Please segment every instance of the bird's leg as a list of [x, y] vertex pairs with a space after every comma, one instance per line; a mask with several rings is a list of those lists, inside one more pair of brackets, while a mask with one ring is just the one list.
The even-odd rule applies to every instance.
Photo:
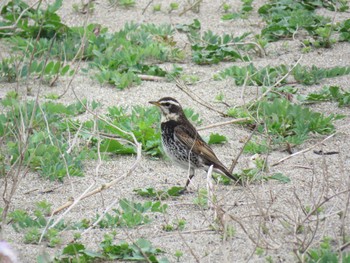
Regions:
[[189, 184], [190, 183], [192, 178], [193, 178], [195, 174], [195, 170], [192, 168], [191, 167], [190, 172], [189, 177], [188, 177], [185, 188], [187, 188]]
[[190, 172], [188, 178], [186, 182], [186, 184], [184, 188], [182, 189], [184, 190], [179, 191], [180, 194], [184, 194], [187, 190], [188, 185], [190, 184], [191, 180], [194, 176], [195, 175], [195, 171], [192, 167], [190, 170]]

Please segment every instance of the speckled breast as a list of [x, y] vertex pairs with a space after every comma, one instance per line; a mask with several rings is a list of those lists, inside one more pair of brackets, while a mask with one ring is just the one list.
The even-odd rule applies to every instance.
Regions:
[[174, 130], [177, 125], [177, 121], [169, 121], [161, 124], [162, 138], [162, 142], [163, 148], [168, 157], [174, 162], [187, 169], [189, 164], [189, 158], [191, 163], [194, 168], [198, 168], [202, 166], [200, 161], [199, 156], [190, 151], [190, 149], [180, 141], [176, 139], [174, 134]]

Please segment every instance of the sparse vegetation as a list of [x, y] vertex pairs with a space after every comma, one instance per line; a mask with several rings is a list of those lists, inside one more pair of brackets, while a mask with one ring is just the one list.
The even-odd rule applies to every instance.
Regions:
[[[233, 255], [238, 260], [276, 262], [350, 262], [349, 247], [349, 179], [346, 172], [350, 169], [347, 162], [350, 94], [349, 85], [350, 66], [346, 64], [350, 40], [349, 2], [345, 0], [318, 1], [266, 0], [259, 4], [253, 0], [210, 2], [202, 0], [179, 2], [148, 1], [148, 5], [134, 0], [110, 0], [105, 4], [94, 1], [78, 1], [73, 5], [62, 0], [36, 1], [10, 0], [0, 6], [0, 237], [9, 243], [24, 249], [20, 258], [33, 262], [78, 262], [131, 261], [145, 262], [223, 261]], [[160, 112], [146, 104], [159, 96], [174, 96], [186, 102], [185, 115], [197, 126], [201, 126], [200, 134], [212, 147], [219, 158], [241, 181], [242, 185], [214, 172], [211, 178], [202, 171], [197, 171], [185, 194], [182, 186], [189, 172], [166, 165], [160, 141]], [[174, 24], [178, 21], [189, 21], [191, 12], [200, 14], [191, 23]], [[141, 16], [150, 23], [132, 22]], [[4, 246], [0, 241], [0, 262]], [[136, 14], [133, 20], [123, 13]]]
[[47, 241], [48, 247], [54, 247], [60, 244], [62, 241], [60, 237], [59, 232], [63, 230], [67, 227], [63, 221], [43, 234], [43, 231], [45, 227], [49, 226], [53, 223], [53, 219], [49, 220], [46, 218], [51, 209], [51, 205], [44, 201], [36, 204], [36, 208], [33, 215], [29, 215], [26, 211], [22, 210], [15, 210], [9, 214], [9, 221], [16, 232], [24, 232], [24, 243], [29, 244], [39, 244], [40, 239], [43, 238], [43, 241]]
[[[37, 105], [35, 101], [23, 102], [17, 98], [12, 97], [17, 96], [15, 92], [11, 94], [1, 101], [2, 107], [8, 110], [4, 113], [0, 114], [0, 117], [3, 121], [0, 128], [0, 133], [3, 139], [3, 154], [12, 158], [5, 160], [5, 172], [8, 172], [9, 167], [18, 163], [21, 158], [23, 164], [38, 172], [42, 176], [52, 180], [61, 180], [68, 174], [72, 176], [82, 176], [82, 160], [88, 156], [92, 157], [94, 155], [85, 147], [68, 152], [70, 146], [66, 133], [69, 128], [71, 118], [85, 112], [86, 102], [80, 103], [74, 103], [66, 106], [60, 103], [48, 102]], [[22, 152], [21, 129], [30, 130], [26, 144], [26, 150]]]
[[143, 239], [139, 239], [133, 243], [129, 243], [124, 241], [119, 243], [120, 244], [115, 244], [113, 234], [105, 234], [103, 241], [100, 244], [100, 250], [95, 252], [87, 249], [85, 247], [82, 243], [73, 243], [68, 245], [62, 250], [61, 255], [55, 257], [54, 262], [72, 262], [73, 260], [77, 260], [80, 262], [86, 262], [106, 260], [111, 260], [142, 261], [146, 260], [150, 262], [169, 262], [165, 257], [159, 258], [159, 255], [164, 253], [161, 249], [153, 247], [150, 241]]
[[[287, 144], [289, 148], [293, 145], [299, 145], [309, 138], [311, 134], [329, 134], [334, 132], [335, 128], [333, 123], [335, 120], [343, 118], [345, 116], [330, 114], [329, 116], [316, 112], [312, 111], [308, 108], [289, 102], [285, 97], [271, 101], [265, 100], [254, 104], [248, 109], [243, 109], [233, 108], [228, 111], [228, 115], [235, 117], [244, 117], [249, 116], [257, 122], [257, 130], [268, 137], [272, 145], [279, 144]], [[247, 146], [247, 147], [251, 147], [252, 143]], [[250, 123], [249, 119], [247, 122]]]
[[186, 33], [188, 38], [191, 43], [192, 55], [192, 60], [196, 63], [201, 65], [210, 64], [216, 64], [222, 61], [234, 61], [238, 60], [245, 61], [249, 61], [250, 59], [248, 55], [244, 54], [245, 52], [250, 50], [254, 50], [255, 46], [250, 43], [244, 44], [243, 42], [250, 33], [245, 33], [240, 36], [236, 37], [229, 34], [219, 35], [209, 30], [202, 33], [200, 31], [201, 25], [199, 20], [195, 19], [192, 24], [179, 24], [176, 28], [182, 32]]
[[306, 262], [310, 263], [317, 262], [335, 262], [333, 263], [339, 262], [343, 262], [345, 263], [350, 261], [350, 254], [345, 252], [341, 253], [340, 254], [333, 250], [331, 245], [331, 241], [332, 241], [329, 237], [325, 236], [320, 244], [318, 248], [311, 249], [308, 253], [308, 255], [306, 258]]
[[[291, 67], [285, 65], [281, 65], [276, 67], [267, 66], [260, 69], [257, 69], [252, 63], [247, 66], [232, 66], [223, 70], [214, 76], [214, 80], [221, 80], [231, 76], [235, 81], [236, 85], [241, 86], [244, 84], [250, 86], [256, 85], [259, 86], [272, 86], [283, 77], [290, 71], [290, 75], [294, 77], [295, 82], [305, 85], [319, 84], [323, 79], [327, 78], [331, 78], [338, 77], [350, 74], [350, 67], [346, 66], [345, 67], [323, 68], [319, 68], [315, 66], [310, 67], [298, 65], [291, 69]], [[282, 80], [280, 84], [288, 84], [286, 80]]]
[[[267, 3], [259, 8], [258, 12], [263, 18], [266, 21], [267, 25], [262, 31], [263, 36], [271, 41], [275, 41], [282, 38], [289, 38], [304, 30], [309, 34], [311, 38], [309, 44], [317, 48], [323, 47], [325, 48], [329, 48], [338, 40], [332, 36], [339, 31], [339, 27], [335, 24], [331, 23], [331, 18], [319, 15], [315, 12], [317, 8], [325, 7], [333, 11], [346, 11], [349, 7], [349, 5], [343, 1], [297, 1], [289, 0], [283, 1], [271, 0]], [[337, 6], [339, 3], [339, 10]]]
[[[98, 224], [100, 228], [106, 228], [121, 227], [125, 226], [131, 228], [136, 227], [136, 226], [149, 223], [151, 219], [145, 212], [156, 212], [165, 213], [167, 208], [167, 204], [161, 204], [159, 201], [155, 202], [148, 201], [143, 204], [139, 203], [135, 203], [125, 199], [121, 199], [119, 203], [120, 209], [113, 209], [114, 214], [106, 213], [104, 219], [100, 220]], [[99, 215], [96, 217], [99, 218]]]
[[350, 92], [346, 91], [344, 91], [341, 87], [337, 86], [324, 86], [323, 89], [316, 93], [310, 93], [306, 96], [300, 96], [301, 100], [301, 101], [305, 101], [307, 103], [312, 103], [326, 101], [334, 101], [338, 102], [339, 107], [345, 106], [349, 106], [350, 104]]
[[239, 12], [227, 13], [230, 7], [227, 3], [224, 3], [223, 6], [224, 12], [227, 12], [222, 17], [223, 20], [230, 20], [234, 19], [241, 18], [243, 19], [248, 17], [249, 14], [253, 9], [252, 5], [253, 1], [254, 0], [241, 0], [242, 4], [241, 9], [240, 8]]

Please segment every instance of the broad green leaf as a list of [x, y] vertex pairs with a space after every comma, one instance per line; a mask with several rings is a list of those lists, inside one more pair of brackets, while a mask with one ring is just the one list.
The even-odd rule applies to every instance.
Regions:
[[276, 173], [266, 178], [271, 179], [279, 181], [283, 183], [288, 183], [292, 180], [290, 178], [286, 176], [281, 173]]
[[221, 135], [217, 133], [211, 133], [209, 139], [208, 144], [221, 144], [226, 142], [227, 140], [227, 138], [223, 135]]
[[65, 65], [61, 70], [60, 74], [62, 75], [60, 76], [63, 76], [69, 71], [70, 67], [69, 65]]
[[101, 143], [100, 148], [101, 152], [109, 152], [123, 154], [131, 154], [135, 153], [135, 149], [129, 146], [126, 146], [120, 143], [116, 140], [108, 139], [106, 139]]
[[52, 74], [56, 74], [54, 75], [58, 74], [61, 66], [61, 62], [59, 61], [57, 61], [54, 65], [52, 70]]
[[84, 252], [85, 246], [83, 244], [79, 243], [73, 243], [68, 245], [64, 248], [62, 253], [66, 255], [76, 255], [82, 252], [83, 250]]
[[51, 73], [53, 68], [55, 64], [53, 61], [51, 61], [45, 66], [45, 70], [44, 73], [46, 74], [50, 74]]

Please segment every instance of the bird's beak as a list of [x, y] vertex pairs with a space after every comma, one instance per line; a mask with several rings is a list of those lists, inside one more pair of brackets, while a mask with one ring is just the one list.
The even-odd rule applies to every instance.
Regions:
[[160, 105], [161, 104], [157, 101], [149, 101], [149, 103], [159, 107]]

